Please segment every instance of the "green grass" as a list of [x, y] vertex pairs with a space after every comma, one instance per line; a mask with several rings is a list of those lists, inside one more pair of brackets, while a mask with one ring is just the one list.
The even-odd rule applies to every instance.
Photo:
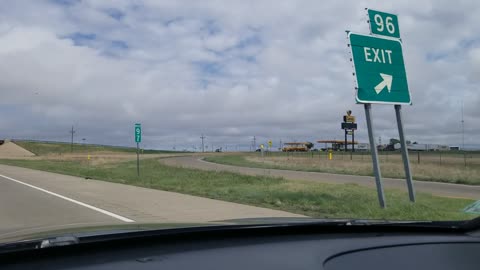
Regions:
[[[289, 157], [280, 153], [265, 156], [265, 163], [258, 155], [248, 154], [222, 155], [205, 157], [206, 161], [222, 164], [246, 167], [287, 170], [319, 172], [339, 174], [356, 175], [373, 176], [371, 161], [368, 154], [363, 155], [355, 154], [352, 162], [349, 154], [344, 157], [338, 153], [334, 153], [334, 160], [327, 160], [325, 154], [319, 157], [318, 154], [312, 158], [311, 153], [299, 153], [293, 154]], [[425, 162], [418, 164], [413, 161], [410, 162], [414, 180], [453, 183], [475, 185], [480, 185], [480, 166], [471, 162], [472, 164], [466, 167], [463, 165], [447, 163], [445, 156], [443, 165]], [[401, 157], [390, 154], [390, 156], [380, 156], [380, 164], [383, 177], [400, 178], [405, 178]]]
[[[56, 142], [47, 142], [25, 141], [13, 141], [18, 145], [24, 148], [37, 155], [58, 154], [72, 153], [71, 145], [70, 143]], [[73, 143], [73, 153], [88, 153], [106, 151], [112, 152], [127, 153], [136, 153], [136, 147], [105, 146], [101, 145], [81, 144]], [[160, 150], [153, 150], [145, 149], [142, 153], [149, 154], [173, 153], [177, 153], [179, 152]]]
[[418, 203], [411, 204], [406, 193], [395, 190], [386, 190], [387, 209], [379, 208], [375, 190], [351, 184], [345, 185], [335, 185], [301, 181], [291, 181], [281, 178], [250, 176], [227, 172], [218, 172], [172, 167], [163, 165], [156, 159], [148, 159], [141, 162], [141, 178], [136, 177], [136, 162], [128, 162], [91, 167], [85, 162], [57, 161], [45, 160], [0, 160], [0, 163], [84, 177], [137, 186], [143, 186], [227, 201], [287, 211], [315, 217], [330, 218], [361, 218], [403, 220], [447, 220], [470, 219], [476, 216], [464, 213], [462, 209], [474, 201], [465, 199], [442, 198], [420, 193], [417, 194]]

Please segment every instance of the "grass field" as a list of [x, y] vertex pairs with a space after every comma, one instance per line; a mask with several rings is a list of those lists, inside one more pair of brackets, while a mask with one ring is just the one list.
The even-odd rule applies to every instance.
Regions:
[[[61, 154], [65, 154], [72, 153], [71, 143], [53, 142], [22, 141], [13, 141], [18, 145], [24, 148], [37, 155]], [[81, 144], [73, 143], [73, 153], [82, 153], [105, 152], [130, 153], [136, 153], [136, 148], [132, 147], [125, 147], [109, 146], [97, 145]], [[150, 150], [146, 149], [141, 151], [145, 154], [151, 154], [174, 153], [179, 153], [174, 151], [154, 150]]]
[[[334, 160], [328, 160], [326, 154], [313, 154], [309, 153], [293, 154], [288, 155], [282, 154], [268, 155], [263, 158], [258, 154], [246, 153], [242, 154], [223, 155], [206, 157], [205, 160], [223, 164], [250, 167], [293, 170], [321, 172], [356, 175], [362, 175], [373, 176], [371, 160], [368, 153], [353, 155], [350, 161], [350, 155], [341, 155], [341, 153], [334, 153]], [[436, 155], [423, 153], [419, 163], [412, 159], [416, 154], [411, 155], [411, 168], [414, 179], [419, 180], [480, 185], [480, 164], [477, 164], [477, 158], [470, 158], [468, 166], [464, 166], [463, 155], [460, 162], [458, 156], [443, 154], [442, 163], [438, 161], [438, 152]], [[399, 153], [390, 153], [389, 157], [384, 154], [380, 156], [380, 161], [382, 176], [394, 178], [405, 178], [403, 164]], [[432, 161], [434, 158], [436, 162]]]
[[330, 218], [362, 218], [404, 220], [446, 220], [469, 219], [477, 216], [463, 213], [462, 209], [474, 201], [465, 199], [442, 198], [420, 193], [417, 194], [418, 203], [412, 204], [408, 201], [408, 196], [403, 192], [395, 190], [389, 190], [386, 194], [388, 209], [379, 209], [375, 190], [351, 184], [347, 185], [334, 185], [318, 183], [297, 181], [291, 181], [280, 178], [241, 175], [237, 173], [205, 171], [193, 169], [171, 167], [163, 165], [156, 159], [143, 160], [141, 166], [141, 178], [136, 176], [136, 162], [111, 163], [93, 166], [84, 161], [26, 160], [0, 160], [0, 163], [102, 180], [138, 186], [146, 186], [151, 188], [177, 192], [233, 202], [287, 211], [315, 217]]

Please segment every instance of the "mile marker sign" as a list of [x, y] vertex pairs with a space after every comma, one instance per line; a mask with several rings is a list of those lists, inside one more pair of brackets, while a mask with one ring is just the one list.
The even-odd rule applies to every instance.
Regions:
[[402, 50], [402, 43], [398, 40], [375, 37], [368, 35], [349, 33], [348, 35], [352, 52], [352, 60], [354, 64], [355, 74], [357, 79], [356, 96], [356, 102], [361, 103], [400, 104], [411, 104], [411, 100], [407, 80]]
[[137, 123], [136, 125], [135, 123], [135, 141], [136, 143], [140, 143], [141, 142], [142, 134], [141, 128], [141, 124]]

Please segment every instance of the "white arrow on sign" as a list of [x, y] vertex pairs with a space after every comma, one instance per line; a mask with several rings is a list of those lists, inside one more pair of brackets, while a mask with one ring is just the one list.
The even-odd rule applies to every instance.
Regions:
[[380, 77], [381, 76], [383, 80], [374, 88], [377, 94], [379, 94], [386, 86], [389, 93], [391, 91], [392, 79], [392, 75], [391, 75], [380, 73]]

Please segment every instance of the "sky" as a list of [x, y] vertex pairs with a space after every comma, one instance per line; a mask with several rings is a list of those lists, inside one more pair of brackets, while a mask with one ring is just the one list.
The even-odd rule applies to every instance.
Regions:
[[[75, 129], [74, 142], [134, 146], [134, 123], [141, 123], [143, 131], [142, 147], [157, 149], [199, 149], [203, 133], [207, 147], [248, 150], [255, 135], [257, 144], [272, 140], [274, 148], [282, 141], [311, 141], [344, 138], [340, 125], [344, 112], [350, 109], [357, 118], [358, 128], [355, 139], [367, 143], [368, 137], [363, 106], [355, 103], [355, 93], [346, 30], [369, 35], [365, 7], [398, 15], [408, 81], [413, 104], [402, 107], [407, 140], [421, 142], [462, 146], [462, 106], [464, 123], [465, 145], [480, 147], [476, 137], [480, 132], [480, 120], [475, 114], [480, 102], [480, 33], [480, 1], [291, 1], [243, 1], [79, 0], [17, 0], [1, 2], [0, 14], [0, 138], [70, 141], [70, 127]], [[398, 136], [393, 105], [372, 105], [372, 112], [375, 138], [383, 143]]]

